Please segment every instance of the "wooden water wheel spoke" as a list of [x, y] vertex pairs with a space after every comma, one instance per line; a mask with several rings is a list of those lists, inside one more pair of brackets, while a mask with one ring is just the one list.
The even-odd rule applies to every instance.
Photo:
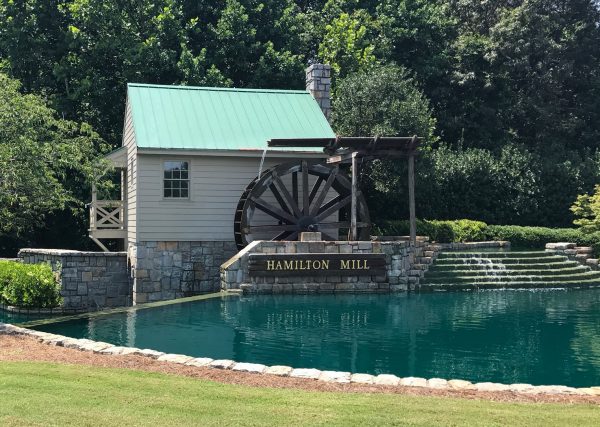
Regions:
[[[236, 212], [234, 226], [234, 234], [237, 246], [241, 249], [253, 240], [296, 240], [300, 233], [308, 231], [320, 231], [324, 240], [338, 240], [350, 226], [347, 207], [351, 200], [351, 182], [338, 168], [303, 160], [299, 160], [277, 166], [264, 172], [250, 183], [240, 198]], [[365, 240], [369, 238], [369, 216], [363, 196], [358, 192], [357, 199], [358, 226], [362, 229], [360, 239]]]
[[298, 176], [297, 172], [293, 172], [292, 175], [292, 197], [297, 206], [299, 202], [298, 183]]
[[309, 195], [309, 180], [308, 165], [306, 161], [302, 161], [302, 177], [303, 199], [303, 207], [302, 212], [304, 216], [308, 215], [310, 210]]
[[277, 219], [285, 222], [289, 224], [295, 224], [297, 221], [295, 217], [274, 206], [267, 202], [261, 199], [252, 199], [252, 201], [257, 208], [269, 215]]
[[278, 175], [274, 172], [273, 177], [276, 187], [280, 190], [283, 197], [288, 204], [292, 210], [294, 216], [297, 218], [301, 217], [302, 215], [298, 206], [298, 203], [294, 200], [292, 196]]
[[291, 240], [291, 236], [294, 234], [298, 235], [297, 234], [297, 232], [285, 231], [281, 233], [269, 240], [273, 241], [290, 240]]
[[289, 207], [288, 207], [281, 194], [277, 188], [274, 184], [270, 184], [269, 188], [280, 205], [283, 210], [287, 213], [291, 215], [293, 213], [292, 212]]
[[[337, 229], [349, 228], [351, 224], [350, 223], [349, 221], [344, 221], [342, 222], [320, 223], [319, 226], [320, 229], [327, 228], [339, 228]], [[356, 224], [358, 228], [370, 227], [372, 225], [364, 222], [360, 222]]]
[[299, 234], [297, 230], [286, 237], [286, 240], [295, 240], [297, 239]]
[[313, 205], [313, 208], [310, 215], [317, 215], [326, 196], [333, 184], [337, 177], [339, 171], [339, 167], [335, 167], [332, 171], [327, 180], [325, 184]]
[[320, 175], [317, 180], [314, 184], [309, 195], [309, 204], [312, 204], [314, 199], [318, 192], [321, 185], [324, 181], [324, 180]]
[[256, 225], [245, 228], [244, 231], [252, 233], [253, 232], [290, 232], [298, 230], [298, 224], [282, 224], [280, 225]]
[[317, 215], [328, 209], [333, 206], [340, 202], [342, 199], [342, 197], [340, 196], [336, 196], [336, 197], [328, 202], [324, 205], [320, 207], [317, 213]]
[[343, 199], [335, 204], [319, 213], [315, 218], [319, 222], [323, 220], [331, 215], [337, 211], [339, 211], [349, 204], [351, 203], [352, 196], [348, 196]]

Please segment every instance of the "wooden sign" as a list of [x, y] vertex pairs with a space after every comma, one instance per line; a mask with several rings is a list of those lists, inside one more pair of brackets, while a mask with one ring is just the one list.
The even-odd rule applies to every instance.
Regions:
[[279, 276], [283, 277], [296, 276], [357, 275], [369, 275], [386, 274], [386, 262], [384, 254], [348, 254], [308, 253], [306, 254], [249, 254], [248, 268], [250, 276]]

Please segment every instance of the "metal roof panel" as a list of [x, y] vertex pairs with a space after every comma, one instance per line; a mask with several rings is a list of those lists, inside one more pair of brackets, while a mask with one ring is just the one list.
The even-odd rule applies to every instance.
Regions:
[[[308, 91], [223, 88], [137, 84], [128, 84], [128, 99], [131, 109], [137, 144], [140, 148], [222, 150], [267, 150], [267, 140], [279, 138], [331, 138], [335, 135], [316, 101]], [[285, 147], [290, 151], [314, 151], [305, 147]]]

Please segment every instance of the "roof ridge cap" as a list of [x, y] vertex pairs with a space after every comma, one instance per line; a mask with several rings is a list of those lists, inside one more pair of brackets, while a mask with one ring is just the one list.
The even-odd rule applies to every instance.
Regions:
[[201, 86], [171, 85], [165, 85], [141, 83], [127, 83], [127, 87], [128, 89], [132, 87], [139, 88], [165, 89], [172, 90], [184, 90], [211, 91], [234, 92], [264, 93], [274, 93], [297, 94], [310, 94], [309, 90], [293, 89], [278, 89], [256, 88], [219, 87]]

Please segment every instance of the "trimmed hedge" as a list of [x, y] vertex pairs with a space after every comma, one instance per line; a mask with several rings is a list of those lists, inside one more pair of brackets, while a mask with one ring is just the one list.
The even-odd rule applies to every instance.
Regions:
[[56, 277], [49, 264], [25, 264], [14, 261], [0, 261], [0, 301], [5, 304], [25, 308], [50, 308], [58, 306], [62, 303], [62, 298], [60, 295], [60, 285]]
[[[444, 243], [472, 241], [481, 241], [486, 240], [484, 232], [487, 226], [485, 222], [464, 219], [460, 220], [417, 220], [417, 235], [428, 236], [433, 241]], [[402, 220], [400, 221], [386, 221], [375, 227], [375, 233], [382, 235], [408, 235], [410, 231], [409, 221]]]
[[488, 225], [485, 231], [486, 240], [509, 240], [514, 247], [527, 248], [543, 248], [546, 243], [557, 242], [571, 242], [583, 246], [592, 246], [594, 249], [594, 253], [600, 253], [600, 232], [592, 233], [586, 233], [574, 228], [555, 228], [537, 227]]
[[[428, 236], [433, 241], [443, 243], [473, 241], [505, 240], [510, 241], [513, 247], [520, 248], [543, 249], [546, 243], [555, 242], [571, 242], [584, 246], [593, 246], [595, 254], [600, 254], [600, 232], [592, 233], [586, 233], [574, 228], [555, 228], [505, 225], [488, 225], [481, 221], [465, 220], [430, 221], [426, 220], [417, 220], [417, 234]], [[376, 228], [376, 232], [382, 235], [409, 235], [409, 221], [385, 221]]]

